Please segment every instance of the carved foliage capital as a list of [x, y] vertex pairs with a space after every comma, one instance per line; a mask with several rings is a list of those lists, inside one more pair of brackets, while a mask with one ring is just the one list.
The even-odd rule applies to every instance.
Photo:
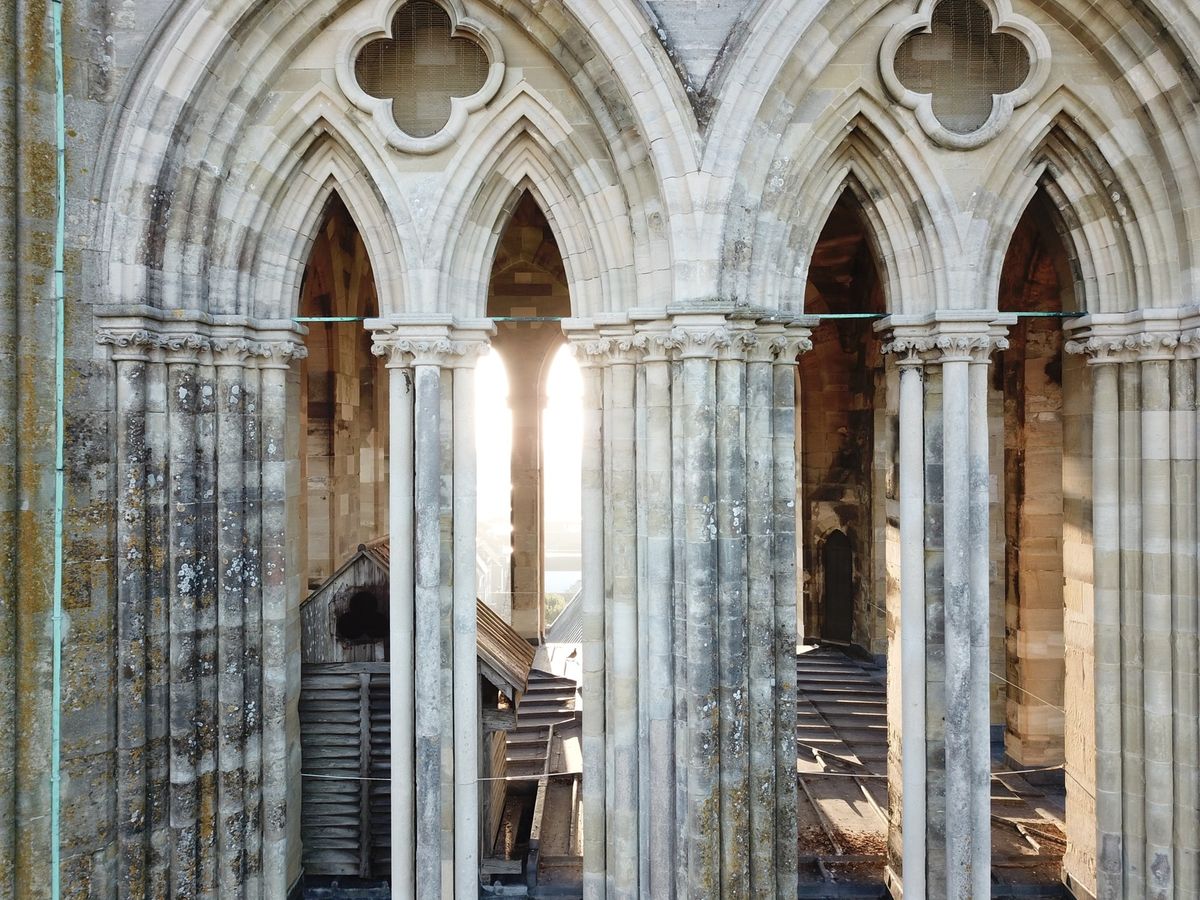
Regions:
[[933, 332], [925, 334], [897, 335], [884, 343], [881, 349], [884, 354], [897, 356], [900, 365], [937, 364], [954, 361], [987, 362], [993, 352], [1007, 350], [1009, 343], [1006, 337], [993, 334], [950, 334]]
[[1111, 364], [1173, 359], [1181, 345], [1185, 353], [1194, 352], [1196, 338], [1194, 333], [1181, 333], [1177, 331], [1145, 331], [1132, 334], [1112, 334], [1096, 333], [1077, 340], [1068, 341], [1065, 346], [1066, 353], [1087, 356], [1089, 364]]
[[372, 350], [373, 355], [386, 359], [388, 368], [406, 368], [416, 366], [434, 366], [442, 368], [469, 367], [474, 365], [480, 357], [487, 353], [490, 344], [482, 340], [458, 340], [446, 335], [424, 336], [408, 336], [395, 332], [385, 332], [374, 335]]
[[308, 357], [307, 347], [298, 340], [260, 340], [244, 335], [212, 335], [199, 328], [193, 331], [161, 330], [151, 327], [114, 327], [100, 329], [96, 336], [97, 344], [110, 348], [111, 357], [114, 361], [160, 359], [170, 363], [193, 364], [208, 362], [220, 366], [274, 366], [286, 368], [292, 361]]

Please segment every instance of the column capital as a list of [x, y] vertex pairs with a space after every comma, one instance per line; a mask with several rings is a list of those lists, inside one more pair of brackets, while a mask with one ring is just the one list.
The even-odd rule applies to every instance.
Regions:
[[[250, 340], [244, 337], [217, 337], [210, 340], [209, 348], [214, 366], [222, 367], [245, 367], [249, 361], [270, 358], [275, 351], [268, 343]], [[296, 343], [297, 348], [303, 346]]]
[[110, 356], [113, 361], [148, 361], [152, 355], [161, 349], [157, 335], [149, 330], [141, 329], [100, 329], [96, 336], [97, 344], [110, 347]]
[[1089, 364], [1095, 365], [1172, 360], [1178, 358], [1194, 358], [1200, 355], [1200, 317], [1195, 307], [1178, 309], [1150, 309], [1120, 314], [1091, 314], [1077, 320], [1067, 327], [1072, 336], [1065, 346], [1066, 352], [1086, 356]]
[[986, 363], [994, 351], [1008, 349], [1007, 331], [1017, 320], [1014, 314], [982, 310], [978, 311], [942, 311], [926, 316], [889, 316], [876, 323], [875, 330], [883, 340], [882, 353], [897, 356], [899, 366], [933, 365], [955, 362]]
[[680, 346], [679, 339], [672, 334], [672, 325], [670, 320], [666, 318], [662, 318], [644, 323], [639, 323], [638, 332], [646, 341], [643, 357], [643, 362], [668, 362], [673, 359]]
[[495, 325], [489, 319], [460, 322], [448, 317], [421, 321], [407, 318], [371, 319], [366, 324], [372, 335], [372, 355], [386, 358], [388, 368], [404, 368], [418, 366], [435, 366], [441, 368], [472, 367], [490, 347], [489, 337], [495, 333]]
[[306, 359], [309, 354], [308, 348], [302, 343], [296, 340], [261, 341], [258, 346], [258, 364], [260, 368], [275, 369], [288, 369], [293, 361]]
[[766, 316], [753, 312], [732, 315], [724, 311], [684, 311], [633, 322], [625, 318], [602, 321], [575, 319], [564, 321], [564, 331], [581, 367], [700, 358], [784, 363], [791, 364], [799, 354], [811, 349], [811, 329], [816, 320], [804, 317], [782, 317]]
[[144, 307], [113, 307], [97, 310], [96, 345], [109, 348], [109, 356], [113, 361], [134, 360], [143, 361], [163, 359], [168, 362], [187, 364], [211, 363], [216, 366], [271, 366], [288, 367], [292, 360], [307, 357], [307, 350], [301, 339], [304, 330], [294, 323], [284, 320], [257, 320], [242, 316], [215, 316], [195, 311], [167, 311]]
[[580, 365], [598, 366], [624, 365], [635, 364], [642, 359], [652, 340], [645, 335], [634, 333], [605, 335], [601, 333], [590, 338], [581, 338], [572, 334], [570, 341]]

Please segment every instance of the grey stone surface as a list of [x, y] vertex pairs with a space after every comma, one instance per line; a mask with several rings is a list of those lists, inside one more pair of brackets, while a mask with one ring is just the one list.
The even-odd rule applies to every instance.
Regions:
[[[1078, 695], [1095, 710], [1094, 742], [1083, 741], [1072, 773], [1096, 811], [1068, 818], [1068, 878], [1099, 897], [1197, 896], [1197, 763], [1194, 385], [1199, 119], [1192, 87], [1200, 27], [1194, 3], [1017, 5], [1051, 46], [1049, 80], [986, 145], [958, 152], [936, 142], [879, 81], [881, 40], [907, 10], [894, 3], [650, 0], [648, 9], [627, 0], [499, 0], [465, 6], [505, 52], [496, 98], [468, 116], [457, 143], [432, 155], [396, 151], [348, 99], [337, 74], [348, 40], [381, 17], [373, 4], [86, 0], [64, 5], [66, 126], [65, 397], [61, 876], [69, 896], [284, 896], [300, 874], [297, 605], [302, 595], [297, 354], [303, 335], [290, 325], [312, 237], [332, 189], [351, 207], [373, 260], [383, 315], [474, 317], [482, 311], [496, 228], [520, 190], [533, 187], [561, 243], [575, 315], [630, 334], [715, 301], [800, 312], [810, 256], [833, 197], [849, 187], [878, 246], [886, 305], [894, 315], [994, 306], [999, 273], [1016, 218], [1039, 185], [1053, 198], [1086, 320], [1078, 335], [1091, 372], [1094, 608], [1077, 622]], [[793, 377], [790, 362], [676, 357], [638, 362], [633, 383], [591, 378], [586, 551], [585, 892], [728, 895], [786, 893], [794, 868], [788, 656], [795, 634]], [[54, 462], [54, 90], [49, 5], [17, 1], [0, 19], [0, 462], [0, 896], [49, 895]], [[980, 619], [959, 620], [989, 553], [974, 522], [964, 576], [943, 558], [962, 549], [961, 497], [942, 490], [957, 461], [944, 458], [943, 375], [925, 379], [926, 719], [929, 896], [946, 895], [946, 816], [980, 793], [979, 731]], [[447, 470], [439, 432], [435, 515], [438, 582], [425, 585], [439, 619], [424, 623], [448, 653]], [[420, 847], [441, 885], [455, 845], [446, 781]], [[448, 706], [428, 726], [430, 778], [450, 758]], [[621, 434], [643, 433], [647, 449], [611, 444], [616, 387], [636, 412]], [[946, 793], [946, 747], [969, 760], [968, 783]], [[445, 697], [449, 657], [437, 656], [423, 688]], [[616, 663], [603, 638], [615, 628], [639, 641]], [[946, 620], [973, 641], [967, 663], [947, 645]], [[739, 438], [715, 427], [741, 415], [746, 465], [736, 465]], [[729, 853], [743, 824], [751, 837], [745, 867]], [[984, 863], [976, 839], [967, 852], [977, 878]], [[966, 670], [965, 693], [945, 687]]]

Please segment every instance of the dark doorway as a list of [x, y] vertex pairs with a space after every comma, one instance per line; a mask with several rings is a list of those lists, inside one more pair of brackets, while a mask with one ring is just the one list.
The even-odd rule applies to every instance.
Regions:
[[822, 639], [829, 642], [849, 644], [852, 638], [854, 589], [853, 554], [850, 540], [842, 530], [834, 530], [823, 543], [821, 559], [823, 582], [823, 618]]

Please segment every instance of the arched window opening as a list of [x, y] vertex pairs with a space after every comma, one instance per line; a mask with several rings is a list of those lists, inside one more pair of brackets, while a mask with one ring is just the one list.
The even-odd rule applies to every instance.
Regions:
[[[896, 506], [890, 467], [896, 412], [874, 323], [885, 311], [880, 269], [859, 202], [847, 189], [834, 206], [813, 250], [805, 296], [805, 313], [820, 318], [812, 334], [813, 349], [800, 356], [797, 414], [797, 538], [802, 564], [798, 588], [797, 753], [799, 841], [800, 879], [802, 896], [815, 896], [827, 888], [825, 872], [878, 894], [884, 882], [889, 821], [887, 668], [882, 664], [888, 645], [886, 595], [896, 579], [887, 577], [888, 522], [894, 521]], [[866, 778], [824, 777], [834, 757], [854, 762], [851, 771]], [[859, 860], [851, 871], [840, 868], [837, 858], [849, 844]]]
[[[555, 353], [548, 367], [545, 382], [546, 404], [542, 420], [542, 441], [544, 496], [543, 523], [546, 537], [544, 549], [544, 615], [548, 642], [562, 643], [568, 623], [564, 619], [556, 633], [554, 627], [560, 616], [579, 595], [582, 588], [581, 543], [581, 518], [582, 382], [579, 368], [570, 349], [562, 345]], [[579, 616], [577, 603], [567, 615]]]
[[[813, 349], [800, 357], [799, 449], [800, 537], [804, 568], [801, 580], [801, 642], [817, 642], [825, 638], [855, 645], [867, 654], [881, 657], [886, 652], [882, 556], [876, 551], [874, 522], [882, 523], [882, 491], [876, 490], [886, 474], [878, 465], [881, 457], [876, 446], [876, 432], [886, 435], [884, 414], [875, 398], [884, 394], [884, 368], [872, 317], [884, 313], [882, 285], [862, 215], [849, 190], [837, 201], [817, 242], [810, 265], [804, 312], [821, 317], [812, 335]], [[850, 622], [827, 633], [828, 595], [820, 584], [821, 535], [841, 531], [854, 567], [851, 580], [863, 587], [846, 611]]]
[[[306, 341], [308, 356], [301, 365], [301, 473], [303, 488], [300, 498], [307, 588], [317, 590], [361, 545], [384, 536], [387, 528], [386, 440], [387, 434], [387, 377], [383, 361], [371, 353], [371, 337], [360, 321], [309, 322]], [[331, 197], [325, 220], [314, 241], [303, 280], [299, 310], [301, 317], [358, 319], [378, 315], [378, 299], [370, 261], [362, 238], [341, 198]]]
[[311, 247], [297, 312], [306, 321], [308, 357], [300, 364], [300, 410], [294, 418], [300, 446], [300, 487], [294, 508], [300, 525], [297, 542], [286, 551], [298, 558], [307, 595], [300, 604], [302, 666], [298, 710], [302, 764], [300, 827], [306, 888], [321, 889], [348, 877], [380, 882], [389, 875], [388, 825], [390, 738], [387, 659], [389, 655], [387, 453], [388, 417], [388, 379], [383, 360], [374, 356], [362, 319], [378, 315], [378, 295], [366, 246], [347, 207], [335, 193]]
[[[992, 615], [993, 723], [1003, 728], [1003, 751], [1008, 768], [1045, 770], [1024, 775], [1047, 795], [1041, 807], [1061, 810], [1066, 796], [1065, 820], [1094, 821], [1090, 795], [1078, 783], [1072, 784], [1057, 767], [1084, 760], [1094, 740], [1090, 669], [1092, 665], [1088, 622], [1091, 616], [1090, 445], [1085, 417], [1090, 401], [1086, 366], [1079, 357], [1064, 355], [1063, 313], [1077, 309], [1068, 253], [1057, 228], [1059, 216], [1044, 192], [1038, 191], [1021, 218], [1010, 243], [1001, 276], [998, 308], [1019, 316], [993, 366], [993, 405], [1002, 400], [1002, 411], [992, 415], [993, 446], [1002, 450], [1003, 495], [993, 515], [993, 559], [1003, 559], [1003, 583], [992, 593], [1004, 605]], [[1094, 852], [1094, 830], [1086, 826], [1074, 834], [1067, 828], [1074, 854]], [[1046, 842], [1038, 860], [1052, 870], [1060, 863], [1062, 847]], [[1074, 697], [1067, 673], [1073, 670]], [[1051, 824], [1064, 827], [1057, 816]]]
[[509, 405], [509, 387], [506, 366], [498, 353], [492, 352], [480, 359], [476, 371], [477, 502], [477, 596], [507, 622], [512, 622], [511, 570], [513, 537], [511, 461], [512, 455], [513, 417]]
[[489, 286], [487, 313], [495, 322], [493, 374], [502, 369], [507, 379], [507, 410], [499, 411], [500, 393], [482, 380], [490, 376], [482, 367], [479, 374], [479, 495], [494, 504], [492, 515], [506, 510], [511, 517], [503, 525], [480, 518], [479, 547], [492, 558], [480, 559], [479, 570], [495, 571], [495, 559], [509, 558], [507, 596], [493, 588], [483, 597], [520, 637], [539, 647], [526, 690], [516, 701], [514, 729], [487, 734], [491, 753], [502, 761], [508, 779], [490, 781], [481, 822], [482, 866], [490, 879], [523, 889], [527, 882], [569, 892], [581, 890], [582, 850], [580, 727], [576, 701], [582, 677], [578, 633], [563, 622], [577, 616], [580, 575], [581, 381], [577, 366], [567, 349], [559, 320], [572, 314], [565, 267], [549, 221], [529, 192], [519, 196], [498, 243]]

